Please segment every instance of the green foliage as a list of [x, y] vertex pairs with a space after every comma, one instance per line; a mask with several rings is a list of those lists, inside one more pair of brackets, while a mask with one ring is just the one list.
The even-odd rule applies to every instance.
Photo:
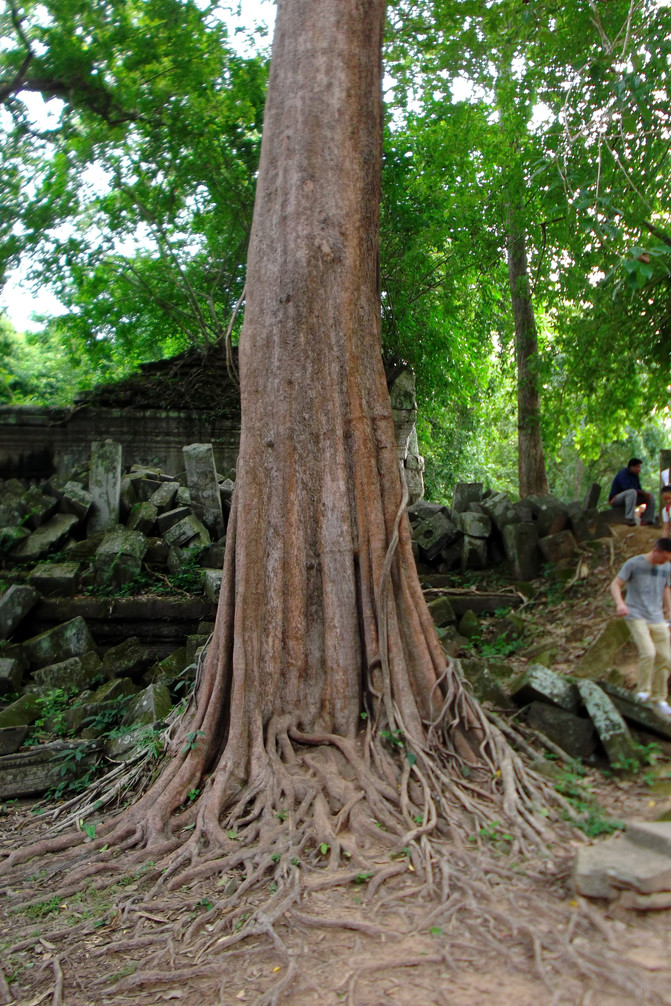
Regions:
[[203, 730], [189, 732], [187, 735], [186, 744], [183, 749], [183, 753], [196, 749], [198, 745], [200, 737], [206, 736]]
[[[668, 167], [669, 6], [646, 0], [636, 4], [478, 3], [473, 0], [391, 0], [386, 44], [388, 120], [384, 138], [381, 271], [383, 341], [387, 349], [416, 368], [420, 406], [418, 433], [429, 499], [447, 499], [456, 480], [474, 480], [515, 493], [517, 482], [516, 366], [506, 256], [513, 227], [524, 236], [529, 268], [523, 284], [533, 303], [540, 350], [532, 368], [542, 384], [542, 430], [552, 489], [567, 498], [578, 496], [599, 465], [610, 473], [620, 465], [604, 447], [649, 428], [650, 413], [667, 405], [671, 349], [671, 245]], [[123, 375], [144, 361], [220, 340], [242, 290], [268, 67], [265, 54], [243, 59], [232, 48], [218, 8], [191, 0], [149, 0], [139, 6], [116, 0], [84, 5], [74, 0], [24, 0], [0, 13], [0, 168], [4, 180], [0, 228], [0, 280], [20, 263], [35, 284], [51, 286], [67, 310], [36, 336], [23, 336], [0, 324], [0, 402], [69, 404], [79, 389]], [[185, 592], [198, 589], [195, 568], [179, 574], [174, 586]]]
[[93, 762], [85, 773], [80, 773], [79, 763], [91, 755], [80, 745], [57, 753], [54, 757], [60, 761], [59, 772], [62, 780], [46, 793], [47, 799], [60, 800], [66, 793], [72, 795], [84, 791], [91, 783], [95, 777], [96, 771], [96, 766]]
[[609, 818], [594, 798], [592, 790], [585, 778], [585, 770], [579, 760], [575, 760], [569, 769], [564, 772], [556, 784], [557, 791], [562, 794], [576, 811], [575, 817], [567, 816], [571, 823], [591, 838], [609, 834], [624, 828], [624, 824], [620, 821]]
[[203, 589], [203, 572], [199, 562], [204, 550], [204, 546], [192, 546], [184, 550], [185, 554], [181, 567], [176, 573], [162, 573], [145, 566], [139, 574], [131, 580], [122, 584], [112, 582], [114, 567], [114, 562], [109, 568], [102, 583], [87, 587], [84, 592], [90, 596], [103, 598], [136, 596], [144, 593], [161, 595], [180, 594], [201, 594]]
[[[489, 825], [481, 827], [478, 834], [480, 838], [487, 840], [500, 848], [507, 848], [514, 840], [514, 836], [504, 830], [499, 821], [493, 821]], [[473, 842], [477, 841], [477, 836], [469, 836], [469, 841]]]
[[[266, 58], [242, 59], [229, 47], [225, 25], [214, 9], [188, 0], [150, 0], [139, 7], [113, 0], [87, 6], [68, 0], [24, 1], [13, 18], [9, 8], [0, 22], [4, 45], [0, 58], [0, 78], [5, 109], [0, 159], [5, 185], [0, 238], [0, 276], [21, 261], [30, 262], [31, 281], [50, 285], [68, 311], [56, 325], [61, 346], [77, 361], [84, 348], [89, 362], [129, 368], [141, 360], [174, 353], [190, 343], [210, 343], [221, 336], [242, 288], [245, 250], [251, 217], [266, 78]], [[27, 95], [40, 94], [49, 126], [36, 122]]]
[[36, 696], [39, 709], [39, 715], [32, 725], [30, 733], [30, 740], [37, 742], [55, 737], [64, 737], [70, 732], [67, 727], [65, 713], [77, 691], [76, 689], [54, 688]]

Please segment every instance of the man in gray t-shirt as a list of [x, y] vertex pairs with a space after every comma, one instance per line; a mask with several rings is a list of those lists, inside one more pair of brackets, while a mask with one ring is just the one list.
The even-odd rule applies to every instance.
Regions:
[[[671, 717], [671, 708], [667, 701], [667, 689], [671, 663], [671, 648], [667, 620], [671, 618], [671, 538], [660, 538], [655, 543], [651, 551], [628, 559], [610, 585], [618, 616], [626, 619], [638, 651], [637, 698], [642, 701], [651, 700], [661, 714]], [[621, 591], [626, 585], [626, 603]]]

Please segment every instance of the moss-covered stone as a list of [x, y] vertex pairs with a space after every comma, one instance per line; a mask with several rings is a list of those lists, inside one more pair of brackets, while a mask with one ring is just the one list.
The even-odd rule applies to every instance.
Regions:
[[607, 673], [616, 661], [616, 656], [627, 644], [634, 653], [635, 649], [626, 621], [620, 618], [610, 621], [591, 644], [572, 670], [574, 676], [580, 678], [598, 678]]
[[5, 639], [10, 636], [39, 600], [39, 593], [33, 586], [13, 584], [0, 596], [0, 638]]
[[30, 726], [40, 716], [40, 706], [37, 695], [30, 693], [26, 693], [0, 711], [0, 727]]
[[84, 620], [80, 615], [70, 620], [25, 641], [21, 646], [32, 668], [39, 668], [60, 662], [74, 656], [81, 656], [96, 649], [95, 643]]
[[161, 683], [169, 687], [176, 681], [187, 664], [187, 650], [185, 645], [158, 662], [145, 673], [144, 680], [147, 685], [153, 683]]
[[47, 688], [61, 688], [74, 692], [90, 687], [101, 672], [101, 660], [96, 652], [92, 651], [79, 657], [72, 657], [58, 663], [46, 666], [35, 671], [33, 677], [37, 685]]
[[611, 765], [621, 771], [630, 771], [637, 766], [635, 742], [623, 718], [609, 697], [595, 682], [588, 680], [578, 682], [580, 696], [599, 736]]
[[535, 701], [547, 702], [572, 712], [576, 712], [579, 706], [579, 694], [574, 684], [542, 665], [534, 663], [513, 681], [511, 688], [511, 696], [519, 706], [527, 705]]
[[431, 600], [428, 604], [428, 608], [434, 622], [437, 627], [444, 627], [450, 624], [456, 624], [456, 615], [448, 597], [442, 596]]
[[586, 759], [592, 756], [597, 746], [597, 739], [593, 723], [590, 719], [577, 716], [559, 707], [540, 702], [532, 702], [527, 713], [527, 724], [542, 733], [572, 757]]
[[463, 615], [458, 624], [458, 630], [460, 634], [468, 639], [471, 639], [480, 635], [481, 629], [480, 621], [477, 615], [471, 610], [467, 610]]
[[81, 562], [71, 562], [55, 563], [43, 562], [38, 564], [30, 576], [30, 583], [43, 595], [73, 596], [77, 591], [81, 566]]
[[131, 725], [148, 724], [160, 721], [167, 717], [172, 707], [172, 702], [168, 688], [162, 683], [153, 683], [137, 695], [129, 704], [122, 721], [124, 725]]
[[120, 678], [106, 682], [93, 692], [90, 698], [90, 703], [100, 703], [130, 696], [136, 695], [141, 689], [129, 678]]
[[137, 637], [131, 636], [116, 646], [110, 648], [105, 652], [102, 663], [102, 671], [106, 678], [112, 679], [114, 678], [137, 677], [141, 675], [151, 661], [151, 654], [147, 647], [142, 645]]

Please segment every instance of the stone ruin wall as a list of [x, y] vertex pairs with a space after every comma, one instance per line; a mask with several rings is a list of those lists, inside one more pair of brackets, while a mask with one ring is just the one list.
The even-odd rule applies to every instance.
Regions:
[[[27, 406], [0, 406], [0, 479], [18, 478], [34, 482], [70, 472], [74, 467], [88, 463], [92, 442], [110, 439], [122, 445], [124, 463], [159, 467], [171, 475], [183, 471], [182, 447], [192, 443], [212, 443], [217, 471], [229, 474], [235, 472], [240, 432], [239, 392], [220, 361], [209, 361], [207, 368], [197, 365], [193, 353], [180, 358], [144, 366], [139, 375], [84, 396], [71, 409]], [[418, 451], [415, 423], [417, 412], [414, 372], [404, 364], [386, 365], [395, 426], [399, 460], [405, 471], [411, 504], [422, 498], [424, 462]]]

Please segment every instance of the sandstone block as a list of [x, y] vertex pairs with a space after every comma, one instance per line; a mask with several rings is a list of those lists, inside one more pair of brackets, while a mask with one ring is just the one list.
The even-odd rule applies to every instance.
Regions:
[[136, 695], [140, 690], [130, 678], [117, 678], [106, 682], [98, 687], [89, 698], [89, 702], [93, 704], [108, 702], [122, 698]]
[[[99, 756], [100, 746], [78, 742], [57, 741], [51, 744], [41, 745], [26, 751], [4, 756], [0, 760], [0, 799], [31, 796], [45, 792], [52, 787], [75, 779], [85, 774], [92, 767]], [[71, 752], [78, 752], [77, 757], [64, 757]]]
[[38, 565], [30, 575], [30, 582], [42, 595], [47, 596], [57, 595], [62, 596], [74, 596], [77, 591], [81, 569], [81, 563], [77, 562], [51, 563], [44, 562]]
[[635, 648], [625, 619], [617, 618], [608, 623], [579, 660], [573, 670], [574, 676], [582, 678], [596, 678], [607, 672], [612, 665], [618, 653], [624, 646], [629, 646], [634, 653]]
[[223, 572], [219, 569], [203, 569], [203, 579], [204, 591], [207, 597], [212, 601], [217, 602], [221, 587]]
[[183, 518], [163, 533], [164, 540], [171, 546], [182, 547], [193, 544], [209, 545], [211, 542], [210, 536], [206, 528], [194, 514], [190, 514]]
[[119, 586], [129, 583], [139, 575], [147, 546], [147, 539], [142, 533], [119, 526], [105, 535], [95, 554], [94, 563], [97, 584], [107, 586]]
[[461, 533], [453, 522], [442, 512], [437, 512], [430, 518], [423, 521], [414, 527], [412, 533], [413, 540], [419, 545], [422, 553], [428, 561], [432, 561], [444, 548], [460, 537]]
[[11, 557], [22, 562], [35, 562], [47, 556], [49, 552], [57, 550], [64, 545], [73, 529], [78, 525], [78, 519], [75, 515], [57, 513], [37, 529], [12, 550]]
[[28, 733], [28, 726], [24, 726], [4, 727], [0, 728], [0, 757], [6, 755], [15, 753], [20, 747]]
[[0, 638], [7, 639], [24, 618], [32, 609], [39, 599], [39, 592], [30, 586], [12, 584], [0, 597]]
[[183, 448], [183, 453], [192, 509], [196, 515], [215, 537], [221, 537], [225, 531], [225, 527], [214, 461], [212, 444], [193, 444]]
[[191, 515], [190, 507], [182, 506], [160, 513], [157, 519], [157, 526], [160, 534], [163, 534], [180, 521], [185, 518]]
[[149, 535], [152, 531], [156, 522], [158, 514], [157, 506], [150, 502], [141, 502], [134, 505], [126, 522], [126, 527], [130, 530], [138, 531], [145, 535]]
[[595, 682], [588, 680], [582, 680], [577, 684], [580, 696], [595, 727], [612, 767], [628, 770], [636, 761], [636, 749], [634, 741], [624, 720], [611, 700]]
[[472, 483], [457, 483], [454, 489], [451, 509], [453, 518], [458, 514], [468, 511], [470, 503], [479, 503], [482, 498], [483, 483], [479, 482]]
[[85, 490], [77, 483], [73, 481], [68, 481], [63, 489], [60, 503], [60, 507], [63, 512], [73, 514], [81, 521], [86, 520], [90, 512], [93, 501], [90, 493]]
[[[573, 879], [577, 892], [587, 897], [612, 899], [619, 896], [622, 888], [645, 896], [671, 892], [671, 853], [667, 847], [671, 833], [671, 823], [663, 822], [645, 826], [629, 824], [624, 835], [608, 839], [590, 847], [581, 847], [574, 862]], [[646, 834], [644, 829], [654, 829]]]
[[462, 572], [471, 569], [485, 569], [487, 565], [488, 550], [487, 549], [487, 540], [483, 537], [473, 537], [469, 535], [464, 535], [461, 542], [461, 549], [460, 564]]
[[544, 558], [547, 562], [558, 563], [560, 560], [573, 558], [577, 553], [577, 543], [571, 531], [567, 530], [563, 530], [558, 533], [541, 538], [538, 543]]
[[457, 513], [456, 521], [457, 527], [466, 535], [476, 538], [486, 539], [492, 534], [492, 523], [490, 518], [486, 514], [469, 510]]
[[136, 677], [140, 675], [151, 661], [151, 656], [146, 647], [141, 644], [138, 638], [133, 636], [128, 638], [116, 646], [109, 648], [104, 654], [101, 671], [109, 679], [117, 678]]
[[164, 684], [156, 683], [151, 684], [130, 701], [122, 722], [125, 725], [149, 724], [163, 720], [170, 713], [172, 706], [169, 690]]
[[513, 577], [522, 580], [534, 579], [539, 573], [538, 531], [535, 523], [517, 523], [506, 525], [503, 530], [503, 540], [505, 552]]
[[559, 707], [571, 712], [577, 712], [580, 702], [580, 697], [576, 686], [565, 678], [552, 671], [548, 668], [536, 663], [529, 667], [512, 682], [510, 693], [518, 705], [527, 705], [536, 701], [548, 703]]
[[41, 488], [36, 486], [32, 486], [24, 494], [21, 501], [26, 510], [26, 515], [23, 522], [31, 529], [36, 529], [46, 522], [56, 511], [58, 507], [58, 501], [51, 496], [45, 494]]
[[32, 693], [26, 693], [0, 711], [0, 728], [23, 726], [29, 726], [40, 716], [40, 705], [38, 701], [38, 697]]
[[447, 625], [456, 623], [456, 616], [452, 606], [447, 596], [444, 596], [435, 598], [427, 604], [435, 625], [439, 627], [443, 627]]
[[177, 481], [163, 481], [159, 486], [152, 494], [149, 499], [149, 503], [155, 507], [159, 515], [174, 508], [176, 498], [179, 487]]
[[5, 695], [15, 693], [20, 687], [23, 680], [23, 667], [21, 661], [15, 658], [0, 658], [0, 695]]
[[99, 675], [101, 670], [101, 661], [96, 652], [92, 651], [79, 657], [72, 657], [58, 663], [46, 666], [35, 671], [32, 677], [39, 686], [50, 688], [62, 688], [74, 691], [82, 691], [90, 686]]
[[530, 705], [527, 712], [527, 724], [539, 731], [564, 750], [570, 757], [585, 759], [590, 757], [596, 749], [597, 739], [593, 723], [589, 718], [580, 717], [557, 706], [534, 700]]
[[89, 476], [89, 492], [91, 496], [92, 506], [87, 525], [88, 534], [102, 530], [106, 530], [118, 524], [120, 515], [122, 445], [110, 440], [93, 442], [91, 449], [91, 460]]
[[40, 668], [60, 662], [74, 656], [80, 656], [96, 649], [95, 643], [84, 620], [80, 615], [70, 620], [29, 639], [22, 644], [22, 649], [32, 668]]

